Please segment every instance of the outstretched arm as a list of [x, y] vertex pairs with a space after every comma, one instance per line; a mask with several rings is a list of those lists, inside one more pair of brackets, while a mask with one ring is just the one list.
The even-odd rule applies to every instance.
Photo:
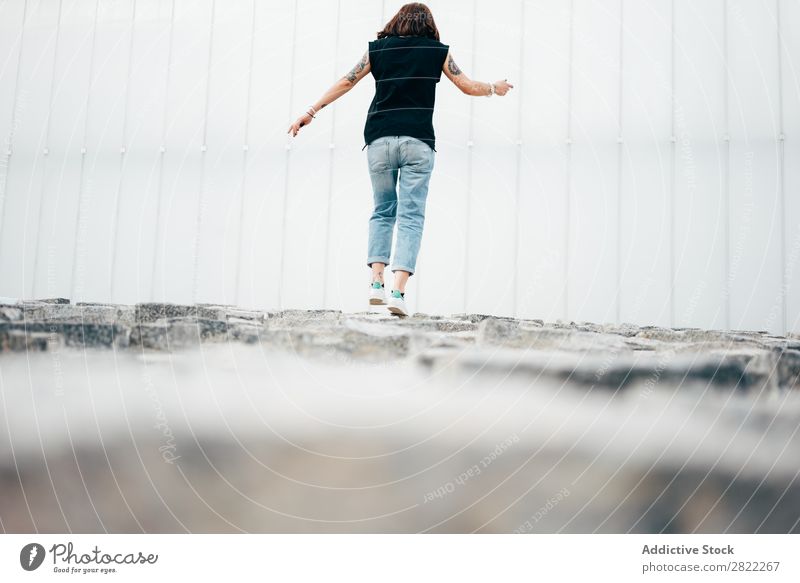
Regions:
[[346, 93], [356, 85], [370, 70], [369, 54], [367, 50], [358, 62], [345, 76], [340, 79], [329, 88], [318, 101], [314, 103], [304, 115], [300, 116], [296, 122], [290, 126], [288, 133], [296, 136], [300, 128], [311, 123], [313, 116], [323, 108], [337, 99]]
[[[491, 94], [491, 84], [470, 79], [466, 74], [464, 74], [455, 62], [449, 50], [443, 66], [443, 71], [448, 78], [465, 94], [473, 96], [486, 96]], [[513, 85], [504, 80], [494, 82], [496, 94], [502, 96], [506, 94]]]

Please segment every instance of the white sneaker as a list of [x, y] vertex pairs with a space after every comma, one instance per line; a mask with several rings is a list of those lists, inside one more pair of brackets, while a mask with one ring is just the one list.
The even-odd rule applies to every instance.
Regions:
[[384, 286], [380, 281], [377, 280], [370, 284], [369, 303], [371, 305], [386, 305], [386, 296]]
[[395, 315], [404, 316], [409, 316], [404, 298], [404, 294], [398, 290], [392, 290], [388, 304], [388, 310]]

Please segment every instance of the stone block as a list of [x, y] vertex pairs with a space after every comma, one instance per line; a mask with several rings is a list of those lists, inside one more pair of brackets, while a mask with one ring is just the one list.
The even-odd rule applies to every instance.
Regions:
[[157, 320], [165, 318], [194, 317], [197, 315], [197, 306], [182, 305], [166, 303], [140, 303], [135, 305], [135, 321], [141, 323], [155, 322]]
[[24, 330], [7, 330], [4, 332], [0, 331], [0, 352], [25, 352], [55, 350], [59, 349], [63, 344], [63, 340], [61, 336], [55, 333], [39, 332], [28, 332]]
[[197, 323], [187, 322], [159, 322], [155, 323], [141, 323], [132, 328], [130, 341], [131, 345], [156, 350], [169, 351], [198, 346], [201, 341], [201, 332]]

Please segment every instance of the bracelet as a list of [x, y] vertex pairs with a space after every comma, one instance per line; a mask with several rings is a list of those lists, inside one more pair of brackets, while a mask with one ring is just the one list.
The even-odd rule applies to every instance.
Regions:
[[312, 105], [309, 106], [310, 111], [307, 110], [307, 112], [305, 112], [313, 118], [311, 119], [315, 118], [315, 113], [316, 115], [317, 111]]
[[494, 83], [489, 83], [490, 87], [490, 93], [486, 96], [488, 97], [492, 97], [490, 96], [495, 95], [496, 91]]

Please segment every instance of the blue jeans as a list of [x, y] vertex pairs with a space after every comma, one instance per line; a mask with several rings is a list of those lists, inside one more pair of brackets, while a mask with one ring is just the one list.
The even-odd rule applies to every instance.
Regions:
[[422, 236], [428, 187], [434, 164], [435, 152], [427, 143], [409, 136], [384, 136], [374, 140], [368, 145], [367, 156], [374, 197], [374, 210], [369, 221], [369, 232], [367, 265], [377, 262], [390, 264], [392, 239], [395, 223], [397, 223], [397, 237], [392, 271], [406, 271], [413, 275]]

